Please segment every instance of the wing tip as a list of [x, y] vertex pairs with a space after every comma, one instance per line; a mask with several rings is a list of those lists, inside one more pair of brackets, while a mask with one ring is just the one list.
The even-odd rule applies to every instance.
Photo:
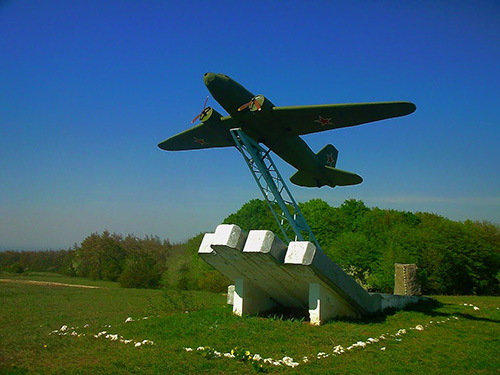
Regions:
[[408, 109], [408, 113], [406, 114], [410, 114], [416, 111], [417, 108], [415, 104], [411, 102], [405, 102], [405, 104], [407, 104]]
[[167, 140], [160, 142], [157, 146], [161, 149], [166, 151], [170, 151], [170, 150], [167, 145]]

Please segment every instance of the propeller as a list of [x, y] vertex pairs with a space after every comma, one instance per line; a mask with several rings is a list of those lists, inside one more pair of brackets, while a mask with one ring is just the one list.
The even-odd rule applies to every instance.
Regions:
[[209, 96], [207, 96], [207, 97], [204, 104], [202, 111], [190, 122], [193, 123], [200, 118], [207, 114], [211, 108], [210, 107], [206, 107], [207, 101], [208, 103]]
[[249, 102], [244, 104], [238, 108], [238, 111], [242, 111], [252, 105], [259, 111], [261, 110], [261, 106], [257, 99], [257, 97], [253, 97]]

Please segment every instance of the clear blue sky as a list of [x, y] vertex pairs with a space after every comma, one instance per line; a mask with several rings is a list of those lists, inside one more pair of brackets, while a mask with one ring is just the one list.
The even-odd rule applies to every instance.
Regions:
[[[190, 120], [198, 114], [208, 93], [202, 81], [206, 71], [226, 73], [254, 93], [264, 94], [277, 105], [295, 105], [403, 100], [415, 102], [418, 111], [407, 117], [303, 137], [315, 152], [330, 142], [340, 150], [338, 167], [360, 174], [365, 182], [355, 187], [308, 189], [289, 185], [299, 202], [320, 197], [335, 207], [348, 198], [362, 199], [368, 206], [414, 211], [429, 211], [457, 220], [485, 220], [500, 223], [500, 1], [454, 1], [190, 1], [0, 0], [0, 249], [33, 249], [66, 248], [80, 242], [90, 233], [106, 229], [124, 234], [154, 234], [177, 242], [203, 231], [212, 231], [229, 214], [251, 199], [261, 196], [240, 155], [233, 148], [191, 152], [168, 153], [157, 148], [157, 143], [190, 126]], [[274, 156], [285, 178], [295, 170]], [[208, 103], [224, 113], [213, 98]]]

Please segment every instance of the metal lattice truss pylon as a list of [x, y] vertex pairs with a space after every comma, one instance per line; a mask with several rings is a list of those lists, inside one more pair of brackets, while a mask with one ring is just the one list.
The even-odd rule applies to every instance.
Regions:
[[315, 237], [307, 223], [294, 199], [270, 156], [270, 150], [265, 149], [254, 141], [239, 128], [231, 129], [231, 133], [237, 147], [243, 157], [263, 195], [287, 243], [293, 240], [307, 240], [314, 243], [319, 250], [320, 248]]

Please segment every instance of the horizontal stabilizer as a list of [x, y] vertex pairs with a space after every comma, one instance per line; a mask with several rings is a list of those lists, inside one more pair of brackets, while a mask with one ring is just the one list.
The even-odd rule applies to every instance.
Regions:
[[297, 171], [290, 179], [291, 182], [299, 186], [310, 187], [321, 187], [326, 185], [331, 187], [340, 186], [346, 186], [359, 184], [363, 181], [361, 177], [354, 173], [327, 166], [326, 164], [323, 169], [320, 178], [314, 176], [304, 171]]

